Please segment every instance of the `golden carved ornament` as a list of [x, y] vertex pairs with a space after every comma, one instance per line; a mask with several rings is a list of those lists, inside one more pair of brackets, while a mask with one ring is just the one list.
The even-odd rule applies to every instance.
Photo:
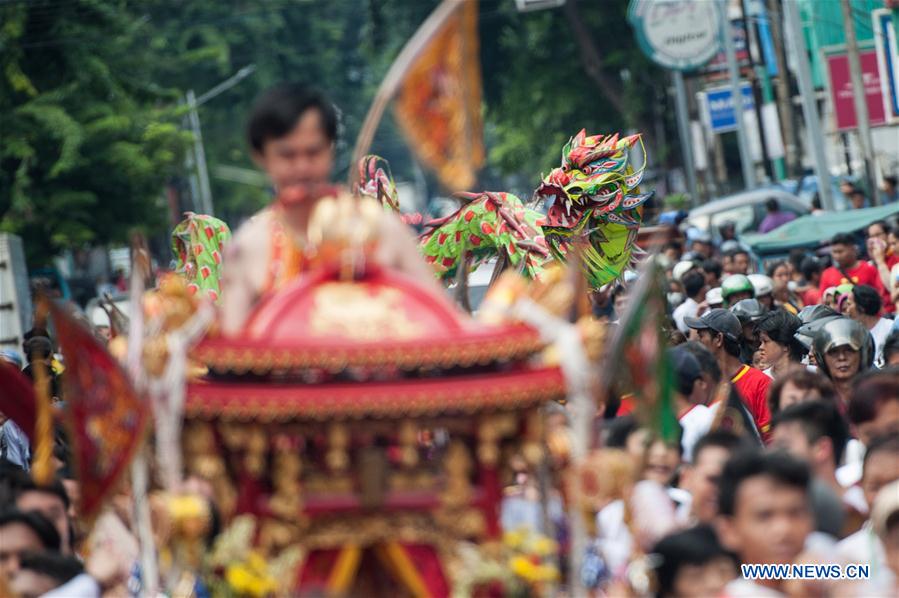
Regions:
[[347, 451], [349, 440], [347, 429], [345, 425], [341, 423], [332, 423], [328, 429], [328, 441], [329, 449], [325, 457], [327, 465], [333, 472], [343, 472], [349, 467], [349, 457]]
[[472, 461], [467, 448], [464, 443], [459, 440], [451, 442], [444, 458], [444, 469], [446, 478], [444, 490], [441, 494], [441, 503], [448, 508], [456, 508], [467, 506], [471, 498], [471, 488], [469, 477], [472, 465]]
[[522, 448], [522, 454], [529, 465], [535, 466], [541, 463], [544, 458], [544, 423], [543, 414], [537, 409], [532, 409], [527, 418], [527, 429], [524, 442]]
[[479, 425], [478, 432], [478, 447], [477, 452], [478, 460], [482, 466], [492, 468], [499, 462], [500, 452], [498, 444], [500, 433], [495, 424], [492, 417], [483, 417]]
[[194, 422], [186, 424], [182, 436], [182, 445], [185, 457], [185, 463], [187, 472], [207, 481], [213, 486], [218, 505], [225, 519], [230, 517], [236, 506], [237, 493], [230, 478], [221, 452], [216, 440], [212, 425], [208, 423]]
[[266, 470], [266, 455], [268, 447], [268, 437], [263, 426], [259, 425], [254, 425], [248, 428], [246, 443], [246, 451], [244, 457], [244, 466], [247, 472], [252, 476], [256, 478], [262, 477]]
[[408, 319], [402, 304], [403, 296], [399, 290], [392, 288], [370, 288], [362, 285], [346, 282], [332, 282], [320, 285], [314, 292], [314, 304], [310, 318], [312, 334], [316, 336], [335, 336], [362, 341], [373, 341], [381, 339], [406, 339], [419, 337], [424, 333], [420, 324]]
[[402, 422], [399, 429], [398, 437], [400, 448], [400, 461], [406, 467], [410, 468], [416, 466], [419, 460], [419, 457], [417, 444], [418, 440], [418, 434], [417, 429], [413, 421], [407, 419]]

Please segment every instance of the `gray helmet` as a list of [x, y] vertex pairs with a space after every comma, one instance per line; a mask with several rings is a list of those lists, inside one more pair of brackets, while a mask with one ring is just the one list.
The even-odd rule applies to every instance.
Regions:
[[756, 299], [744, 299], [739, 301], [729, 309], [739, 319], [741, 324], [744, 325], [756, 322], [769, 311]]
[[826, 364], [824, 357], [830, 350], [842, 346], [849, 346], [852, 350], [860, 353], [860, 372], [870, 368], [873, 364], [875, 355], [875, 347], [873, 338], [865, 326], [858, 322], [844, 317], [839, 317], [826, 320], [814, 333], [813, 348], [818, 367], [829, 377], [831, 376]]
[[815, 333], [828, 322], [843, 317], [832, 308], [819, 304], [804, 307], [799, 313], [798, 316], [802, 324], [793, 336], [809, 351], [812, 347]]
[[732, 274], [723, 280], [721, 286], [723, 299], [727, 303], [730, 296], [737, 293], [747, 292], [755, 296], [755, 291], [751, 282], [747, 276], [740, 274]]
[[828, 306], [821, 304], [815, 304], [803, 307], [799, 312], [798, 317], [803, 325], [825, 317], [836, 316], [840, 314]]

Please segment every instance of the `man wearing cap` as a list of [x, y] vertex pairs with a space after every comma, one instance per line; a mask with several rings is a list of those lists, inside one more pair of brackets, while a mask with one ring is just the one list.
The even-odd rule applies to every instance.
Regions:
[[669, 360], [675, 372], [675, 404], [678, 420], [682, 427], [683, 431], [681, 442], [683, 450], [683, 459], [689, 463], [692, 459], [692, 453], [693, 447], [698, 440], [710, 430], [714, 415], [710, 408], [699, 402], [694, 402], [693, 397], [708, 396], [708, 392], [702, 392], [706, 384], [703, 378], [700, 363], [694, 355], [681, 346], [668, 349]]
[[742, 328], [737, 317], [726, 309], [712, 309], [698, 318], [684, 318], [687, 326], [696, 331], [697, 339], [714, 354], [723, 373], [730, 377], [731, 383], [750, 412], [761, 436], [767, 442], [770, 432], [770, 415], [767, 399], [771, 379], [760, 370], [744, 364], [740, 361]]

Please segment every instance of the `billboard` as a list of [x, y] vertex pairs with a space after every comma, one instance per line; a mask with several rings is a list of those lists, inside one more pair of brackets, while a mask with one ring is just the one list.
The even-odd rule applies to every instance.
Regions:
[[[836, 131], [853, 130], [857, 128], [853, 91], [848, 57], [845, 51], [825, 51], [825, 59], [828, 75], [830, 96], [833, 108]], [[859, 51], [863, 83], [871, 127], [888, 124], [885, 112], [878, 62], [877, 52], [873, 49], [863, 49]]]

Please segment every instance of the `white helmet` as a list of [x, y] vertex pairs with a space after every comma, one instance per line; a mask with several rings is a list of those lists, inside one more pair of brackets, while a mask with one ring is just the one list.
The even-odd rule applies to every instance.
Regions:
[[754, 289], [756, 299], [773, 293], [773, 280], [768, 276], [761, 274], [749, 274], [748, 277]]
[[684, 260], [686, 261], [681, 261], [676, 264], [675, 265], [672, 271], [672, 277], [676, 282], [681, 282], [684, 275], [696, 267], [696, 263], [692, 261], [688, 261]]
[[721, 287], [715, 287], [707, 291], [705, 299], [710, 307], [720, 307], [723, 305], [723, 301], [722, 291]]

